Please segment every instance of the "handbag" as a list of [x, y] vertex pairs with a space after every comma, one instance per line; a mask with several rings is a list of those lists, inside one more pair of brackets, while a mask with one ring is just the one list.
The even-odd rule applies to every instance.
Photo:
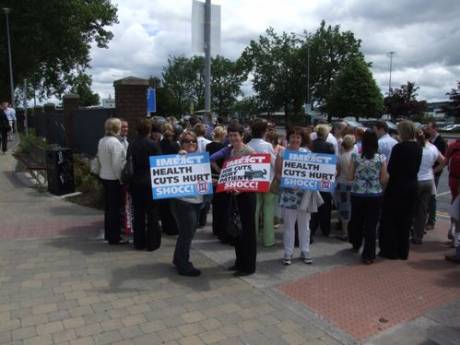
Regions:
[[91, 174], [99, 176], [101, 168], [100, 161], [98, 155], [95, 155], [97, 156], [90, 160], [90, 172]]
[[127, 184], [131, 183], [134, 175], [134, 169], [132, 155], [129, 151], [128, 153], [125, 165], [122, 170], [121, 175], [121, 180], [122, 184]]
[[230, 218], [226, 231], [227, 235], [232, 238], [235, 239], [239, 237], [242, 231], [242, 227], [241, 220], [238, 209], [236, 198], [233, 194], [231, 197], [231, 207]]
[[271, 184], [269, 192], [275, 194], [279, 194], [280, 192], [280, 182], [276, 179], [274, 179]]

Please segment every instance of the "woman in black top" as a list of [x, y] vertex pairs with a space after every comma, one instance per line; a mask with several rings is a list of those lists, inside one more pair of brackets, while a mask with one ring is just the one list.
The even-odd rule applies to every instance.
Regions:
[[[311, 238], [315, 235], [318, 226], [320, 227], [323, 235], [327, 237], [330, 233], [331, 225], [332, 197], [331, 192], [320, 192], [322, 199], [323, 197], [324, 202], [318, 209], [318, 213], [312, 213], [310, 222]], [[326, 141], [330, 130], [328, 126], [324, 124], [319, 124], [316, 129], [317, 134], [317, 138], [312, 142], [311, 147], [311, 151], [315, 153], [331, 154], [335, 154], [334, 146], [329, 142]]]
[[[228, 205], [225, 193], [216, 193], [213, 195], [212, 206], [212, 219], [213, 217], [212, 228], [213, 234], [218, 237], [221, 242], [226, 243], [232, 242], [225, 229], [222, 225], [222, 219], [228, 219], [229, 213]], [[214, 128], [212, 136], [213, 141], [206, 145], [206, 150], [210, 156], [225, 147], [224, 141], [227, 133], [223, 127], [219, 126]], [[211, 165], [211, 169], [213, 180], [217, 181], [219, 177], [219, 172]], [[219, 168], [222, 168], [225, 159], [215, 161]]]
[[[163, 199], [158, 201], [159, 207], [159, 216], [161, 221], [163, 233], [167, 235], [178, 235], [178, 226], [174, 217], [171, 210], [171, 199]], [[170, 130], [165, 130], [163, 133], [163, 139], [160, 141], [161, 155], [177, 154], [180, 149], [180, 145], [175, 139], [175, 133]]]
[[[128, 148], [128, 155], [132, 155], [134, 175], [130, 186], [133, 200], [133, 207], [134, 219], [133, 226], [134, 230], [133, 239], [135, 248], [140, 250], [145, 249], [152, 251], [160, 247], [161, 241], [161, 234], [159, 229], [158, 214], [158, 203], [153, 201], [150, 177], [150, 171], [149, 156], [161, 154], [159, 146], [150, 139], [151, 127], [152, 125], [150, 119], [141, 119], [137, 127], [138, 137]], [[146, 225], [146, 216], [147, 218], [147, 228]]]
[[379, 234], [379, 243], [380, 251], [379, 256], [391, 259], [398, 259], [407, 260], [409, 249], [409, 237], [415, 206], [418, 186], [417, 177], [422, 157], [422, 149], [415, 139], [416, 131], [415, 127], [411, 121], [403, 121], [398, 124], [398, 129], [401, 141], [393, 147], [388, 164], [389, 182], [384, 194], [384, 202]]

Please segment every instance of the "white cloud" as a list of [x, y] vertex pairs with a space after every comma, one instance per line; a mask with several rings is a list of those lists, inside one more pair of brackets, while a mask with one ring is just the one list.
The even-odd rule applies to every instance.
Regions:
[[[346, 0], [339, 2], [331, 0], [249, 0], [212, 0], [222, 6], [222, 55], [236, 59], [251, 39], [255, 39], [271, 25], [276, 31], [297, 32], [316, 30], [323, 18], [327, 24], [341, 25], [342, 30], [351, 30], [362, 42], [362, 47], [368, 61], [372, 62], [374, 76], [384, 93], [388, 89], [389, 59], [387, 52], [394, 51], [392, 82], [393, 88], [412, 80], [419, 86], [419, 97], [431, 100], [446, 99], [445, 93], [455, 86], [460, 77], [460, 51], [457, 44], [460, 40], [460, 3], [456, 0], [431, 1], [427, 0], [387, 2], [379, 0]], [[113, 93], [113, 80], [130, 75], [145, 77], [160, 74], [170, 55], [191, 55], [191, 0], [117, 0], [119, 23], [112, 28], [115, 37], [109, 44], [109, 49], [92, 48], [92, 62], [93, 88], [104, 97]], [[250, 88], [245, 84], [244, 90], [246, 94]]]

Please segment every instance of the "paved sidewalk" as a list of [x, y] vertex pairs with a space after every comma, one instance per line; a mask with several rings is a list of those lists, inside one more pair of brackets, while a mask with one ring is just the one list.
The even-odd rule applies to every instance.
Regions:
[[57, 344], [74, 345], [97, 344], [163, 344], [174, 345], [211, 344], [387, 344], [449, 344], [458, 335], [460, 320], [460, 268], [443, 261], [444, 254], [452, 251], [442, 244], [446, 223], [441, 221], [437, 230], [429, 233], [427, 243], [417, 249], [407, 262], [380, 261], [372, 266], [361, 265], [357, 256], [352, 254], [344, 242], [319, 237], [312, 247], [314, 265], [308, 266], [299, 261], [288, 267], [281, 266], [280, 232], [276, 247], [259, 249], [257, 274], [243, 279], [234, 278], [225, 269], [234, 259], [232, 248], [218, 243], [210, 234], [210, 228], [200, 229], [193, 244], [192, 259], [196, 266], [202, 268], [204, 274], [199, 278], [179, 277], [170, 264], [175, 238], [164, 236], [162, 247], [153, 253], [135, 251], [126, 246], [110, 246], [93, 239], [103, 225], [101, 212], [79, 206], [20, 185], [13, 172], [14, 159], [8, 155], [0, 157], [0, 278], [0, 344]]

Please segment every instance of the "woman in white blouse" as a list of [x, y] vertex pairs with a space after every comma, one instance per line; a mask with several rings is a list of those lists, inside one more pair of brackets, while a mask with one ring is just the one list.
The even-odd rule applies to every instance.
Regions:
[[99, 176], [103, 184], [104, 190], [105, 207], [104, 222], [105, 238], [109, 244], [119, 244], [126, 243], [121, 241], [121, 219], [122, 193], [120, 181], [120, 177], [125, 161], [126, 152], [124, 147], [117, 137], [120, 133], [121, 127], [121, 121], [117, 118], [108, 118], [105, 123], [105, 136], [99, 140], [97, 153], [100, 164], [100, 169]]

